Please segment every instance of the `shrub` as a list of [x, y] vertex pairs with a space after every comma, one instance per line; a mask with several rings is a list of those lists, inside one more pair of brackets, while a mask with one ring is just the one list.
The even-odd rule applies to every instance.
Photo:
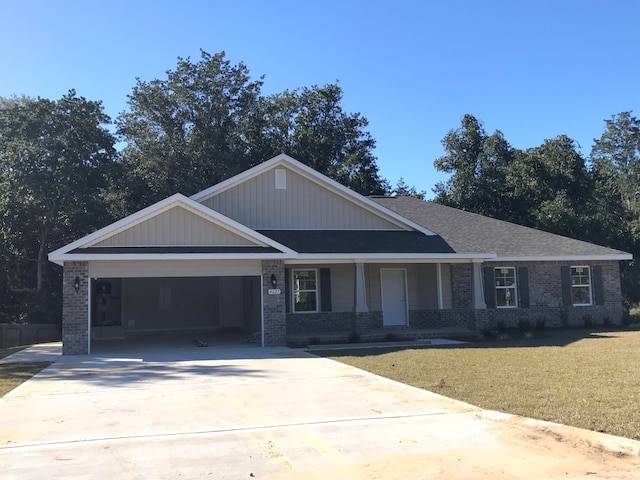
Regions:
[[351, 343], [359, 343], [361, 340], [360, 334], [356, 332], [352, 332], [349, 336], [348, 338], [348, 342]]
[[582, 322], [583, 320], [584, 327], [591, 327], [593, 324], [593, 320], [590, 314], [584, 314], [582, 317]]
[[536, 319], [536, 321], [535, 328], [538, 330], [542, 330], [545, 328], [546, 324], [546, 318], [545, 316], [541, 316]]
[[519, 330], [523, 332], [527, 332], [531, 329], [531, 325], [530, 321], [526, 318], [522, 318], [518, 320], [517, 325]]
[[567, 309], [562, 305], [561, 304], [560, 311], [560, 317], [561, 323], [565, 328], [569, 326], [569, 313]]
[[497, 323], [496, 329], [497, 331], [502, 333], [507, 331], [507, 326], [505, 321], [503, 320], [498, 320]]
[[397, 335], [391, 332], [390, 332], [385, 335], [385, 340], [389, 342], [393, 342], [398, 340], [398, 339]]

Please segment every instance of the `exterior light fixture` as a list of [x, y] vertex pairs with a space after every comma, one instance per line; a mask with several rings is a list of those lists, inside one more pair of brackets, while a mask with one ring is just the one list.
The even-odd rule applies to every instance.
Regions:
[[274, 289], [277, 285], [277, 280], [275, 274], [272, 274], [270, 280], [273, 287]]
[[77, 275], [74, 280], [73, 285], [74, 288], [76, 293], [79, 291], [80, 285], [80, 279]]

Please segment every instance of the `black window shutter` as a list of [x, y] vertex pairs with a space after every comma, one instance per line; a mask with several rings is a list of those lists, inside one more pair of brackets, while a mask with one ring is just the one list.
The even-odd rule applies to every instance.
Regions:
[[597, 265], [592, 267], [593, 282], [594, 300], [596, 305], [604, 305], [604, 292], [602, 274], [602, 266]]
[[330, 268], [320, 268], [320, 288], [321, 310], [323, 312], [330, 312], [332, 308], [331, 299], [331, 275]]
[[285, 280], [285, 312], [288, 313], [290, 312], [291, 304], [291, 286], [290, 269], [286, 269], [284, 270]]
[[528, 267], [519, 267], [518, 271], [519, 275], [519, 290], [520, 306], [523, 308], [530, 308], [529, 283], [529, 276]]
[[572, 298], [571, 277], [570, 266], [561, 266], [561, 271], [562, 293], [563, 305], [566, 307], [570, 307], [573, 305]]
[[484, 285], [484, 293], [485, 301], [487, 308], [496, 308], [495, 286], [494, 267], [483, 267]]

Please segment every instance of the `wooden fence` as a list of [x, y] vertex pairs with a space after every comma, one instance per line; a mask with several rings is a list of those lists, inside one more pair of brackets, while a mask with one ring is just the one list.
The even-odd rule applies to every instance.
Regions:
[[59, 325], [43, 324], [12, 324], [0, 323], [0, 348], [4, 348], [16, 346], [27, 345], [39, 343], [61, 341], [61, 328]]

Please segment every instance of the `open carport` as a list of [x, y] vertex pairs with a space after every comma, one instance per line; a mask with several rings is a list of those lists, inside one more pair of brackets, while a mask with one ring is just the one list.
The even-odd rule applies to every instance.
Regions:
[[[180, 340], [186, 336], [202, 338], [209, 342], [215, 337], [218, 341], [222, 338], [238, 338], [238, 335], [259, 337], [261, 330], [261, 278], [257, 276], [227, 276], [143, 277], [111, 278], [91, 278], [91, 296], [90, 317], [92, 342], [100, 345], [102, 351], [110, 341], [126, 339], [148, 339], [161, 338], [165, 341], [173, 336]], [[236, 333], [235, 337], [223, 334]]]

